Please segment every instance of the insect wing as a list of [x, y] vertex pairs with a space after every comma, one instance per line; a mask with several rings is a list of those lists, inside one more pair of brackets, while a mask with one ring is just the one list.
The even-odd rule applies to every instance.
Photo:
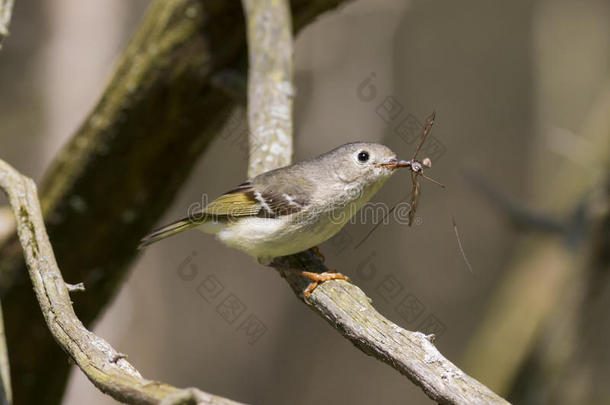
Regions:
[[430, 132], [435, 120], [435, 112], [432, 112], [432, 113], [426, 120], [421, 139], [412, 159], [412, 160], [416, 160], [417, 156], [421, 149], [427, 137]]
[[420, 193], [420, 185], [417, 173], [411, 171], [412, 184], [412, 188], [410, 205], [409, 218], [408, 224], [410, 227], [413, 223], [419, 199]]

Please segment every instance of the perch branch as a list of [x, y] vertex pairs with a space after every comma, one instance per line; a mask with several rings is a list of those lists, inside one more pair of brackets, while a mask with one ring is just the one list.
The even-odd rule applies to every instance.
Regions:
[[21, 174], [0, 159], [0, 186], [8, 195], [16, 221], [18, 234], [23, 250], [32, 284], [46, 324], [56, 341], [81, 369], [97, 388], [121, 402], [131, 404], [222, 404], [238, 404], [233, 401], [190, 388], [182, 390], [163, 383], [144, 379], [136, 369], [126, 360], [126, 356], [118, 352], [104, 340], [85, 328], [75, 314], [70, 299], [68, 286], [65, 282], [59, 269], [45, 228], [34, 182]]
[[[504, 400], [480, 383], [467, 375], [440, 354], [432, 343], [432, 336], [405, 330], [385, 318], [374, 309], [369, 298], [356, 286], [345, 281], [333, 281], [323, 283], [315, 289], [307, 302], [315, 312], [321, 316], [362, 351], [390, 365], [423, 389], [430, 398], [442, 404], [508, 404]], [[247, 15], [250, 62], [248, 104], [250, 123], [250, 157], [248, 175], [252, 176], [290, 163], [292, 152], [291, 141], [283, 137], [292, 138], [292, 100], [290, 96], [292, 61], [290, 26], [288, 4], [284, 1], [257, 1], [243, 0]], [[306, 252], [279, 259], [277, 268], [296, 268], [323, 273], [328, 270], [312, 252]], [[285, 274], [286, 278], [296, 295], [303, 300], [302, 293], [310, 281], [294, 274]]]
[[[509, 404], [485, 386], [462, 371], [442, 355], [433, 344], [433, 336], [427, 336], [420, 332], [407, 331], [384, 317], [371, 305], [371, 301], [358, 286], [345, 281], [334, 280], [323, 283], [316, 288], [307, 302], [312, 309], [363, 352], [389, 365], [404, 375], [421, 388], [433, 400], [442, 404]], [[283, 258], [282, 267], [306, 269], [310, 271], [323, 272], [328, 270], [313, 252], [305, 252], [300, 254]], [[286, 274], [286, 278], [297, 297], [303, 300], [301, 293], [311, 281], [293, 274]]]
[[2, 47], [2, 43], [4, 39], [9, 33], [8, 29], [12, 15], [12, 12], [14, 4], [14, 0], [0, 0], [0, 50]]

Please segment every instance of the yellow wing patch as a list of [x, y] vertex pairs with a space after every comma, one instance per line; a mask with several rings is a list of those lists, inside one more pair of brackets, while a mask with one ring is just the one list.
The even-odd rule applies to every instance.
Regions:
[[249, 191], [224, 194], [213, 201], [203, 210], [204, 213], [216, 216], [231, 216], [235, 217], [244, 216], [250, 216], [257, 215], [261, 208], [261, 203], [254, 198], [254, 194], [251, 190]]

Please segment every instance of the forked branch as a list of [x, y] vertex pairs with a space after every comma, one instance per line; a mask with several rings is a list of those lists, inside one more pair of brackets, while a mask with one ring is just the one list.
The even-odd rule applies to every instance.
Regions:
[[59, 345], [81, 369], [96, 387], [119, 401], [130, 404], [161, 404], [165, 405], [178, 404], [237, 404], [236, 402], [191, 388], [179, 389], [167, 384], [146, 379], [126, 360], [126, 356], [118, 352], [104, 340], [85, 328], [75, 314], [70, 299], [68, 285], [64, 280], [57, 264], [43, 221], [35, 183], [30, 179], [23, 176], [4, 161], [0, 160], [0, 187], [8, 196], [15, 217], [17, 231], [23, 250], [32, 284], [48, 328]]

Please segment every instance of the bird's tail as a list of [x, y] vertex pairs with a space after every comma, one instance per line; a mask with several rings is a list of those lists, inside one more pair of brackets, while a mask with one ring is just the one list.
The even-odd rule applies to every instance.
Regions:
[[183, 231], [191, 229], [200, 225], [205, 221], [203, 220], [190, 218], [188, 217], [181, 220], [175, 222], [153, 231], [149, 234], [142, 238], [138, 247], [139, 249], [145, 247], [158, 241], [174, 235]]

